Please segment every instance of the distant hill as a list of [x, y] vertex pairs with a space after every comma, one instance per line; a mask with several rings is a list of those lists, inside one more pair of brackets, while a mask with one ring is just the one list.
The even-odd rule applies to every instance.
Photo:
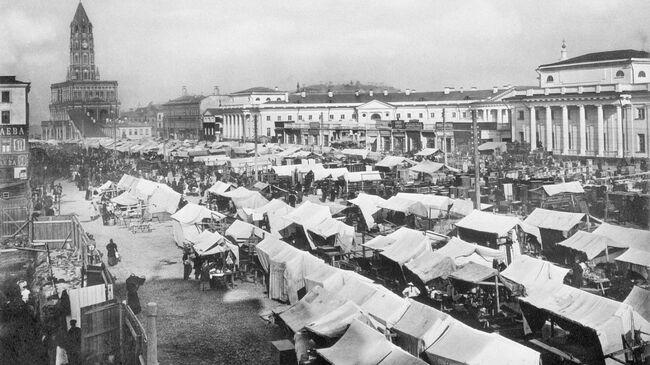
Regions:
[[370, 90], [379, 91], [387, 90], [391, 93], [399, 92], [399, 89], [382, 83], [362, 83], [359, 81], [351, 81], [348, 83], [338, 83], [336, 84], [331, 82], [308, 85], [305, 86], [301, 85], [297, 85], [299, 89], [295, 92], [305, 91], [309, 93], [326, 93], [329, 91], [340, 94], [343, 93], [353, 93], [358, 90], [362, 92]]

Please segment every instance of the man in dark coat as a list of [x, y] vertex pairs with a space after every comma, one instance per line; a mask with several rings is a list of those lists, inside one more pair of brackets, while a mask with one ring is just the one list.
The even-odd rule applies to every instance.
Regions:
[[76, 326], [77, 321], [73, 319], [74, 320], [70, 320], [70, 329], [68, 330], [67, 343], [67, 347], [66, 351], [68, 356], [68, 365], [81, 365], [81, 329]]
[[117, 246], [112, 239], [111, 240], [110, 238], [109, 243], [106, 247], [107, 251], [108, 263], [110, 266], [114, 266], [118, 263], [117, 254], [118, 251]]
[[134, 314], [139, 314], [141, 311], [141, 307], [137, 291], [141, 285], [143, 285], [145, 281], [145, 277], [139, 277], [133, 274], [132, 274], [126, 279], [127, 299], [127, 303], [132, 310]]

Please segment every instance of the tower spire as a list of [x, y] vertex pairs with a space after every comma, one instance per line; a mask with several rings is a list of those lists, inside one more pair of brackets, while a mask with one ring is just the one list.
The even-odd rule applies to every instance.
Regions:
[[566, 60], [567, 58], [567, 47], [566, 42], [563, 38], [561, 49], [561, 53], [560, 60]]

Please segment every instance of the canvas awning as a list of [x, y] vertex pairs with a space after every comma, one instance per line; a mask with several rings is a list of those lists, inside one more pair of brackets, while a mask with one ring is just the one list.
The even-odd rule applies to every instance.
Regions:
[[270, 265], [270, 257], [274, 256], [290, 245], [279, 238], [273, 235], [267, 235], [262, 241], [255, 246], [255, 249], [258, 255], [258, 258], [263, 269], [268, 273]]
[[305, 326], [305, 329], [322, 337], [331, 339], [340, 337], [346, 331], [348, 327], [354, 320], [358, 320], [369, 326], [372, 322], [366, 315], [362, 309], [351, 301], [346, 301], [343, 305], [321, 316]]
[[436, 148], [425, 148], [414, 155], [416, 156], [430, 156], [442, 151]]
[[368, 228], [371, 228], [375, 226], [375, 223], [373, 215], [378, 212], [382, 207], [378, 206], [386, 200], [376, 195], [372, 195], [363, 193], [358, 195], [357, 197], [347, 201], [359, 207], [360, 210]]
[[358, 172], [349, 172], [345, 174], [344, 178], [348, 183], [353, 182], [351, 183], [358, 182], [364, 182], [381, 181], [382, 179], [380, 171], [360, 171]]
[[385, 209], [404, 213], [405, 214], [412, 214], [417, 215], [423, 217], [428, 217], [428, 212], [426, 207], [420, 202], [394, 196], [387, 200], [378, 204], [379, 207]]
[[549, 262], [525, 255], [522, 255], [515, 258], [511, 264], [503, 271], [501, 272], [501, 276], [506, 279], [525, 288], [526, 293], [530, 293], [536, 286], [557, 285], [563, 283], [564, 278], [570, 270], [568, 269], [559, 267]]
[[192, 203], [188, 203], [181, 209], [172, 215], [171, 218], [181, 223], [186, 224], [192, 224], [201, 223], [202, 219], [210, 218], [216, 220], [222, 220], [225, 216], [218, 212], [212, 211], [205, 207]]
[[278, 315], [284, 322], [294, 333], [300, 331], [306, 326], [322, 316], [345, 304], [346, 300], [320, 287], [315, 287], [304, 296], [303, 298], [290, 308]]
[[452, 237], [446, 245], [435, 251], [439, 255], [452, 258], [457, 266], [463, 265], [468, 262], [474, 262], [491, 268], [494, 260], [501, 261], [506, 260], [506, 254], [498, 250], [469, 243], [457, 237]]
[[376, 167], [391, 168], [402, 165], [403, 163], [407, 162], [413, 166], [416, 162], [413, 161], [403, 157], [395, 156], [387, 156], [375, 164]]
[[164, 184], [159, 184], [157, 188], [153, 192], [148, 201], [149, 207], [149, 211], [152, 213], [166, 212], [170, 214], [175, 213], [178, 209], [179, 203], [181, 198], [181, 194], [175, 191], [168, 186]]
[[507, 143], [505, 142], [486, 142], [478, 146], [478, 150], [481, 151], [498, 150], [503, 152], [507, 151]]
[[453, 320], [450, 316], [427, 305], [413, 301], [409, 307], [402, 316], [390, 330], [394, 332], [398, 335], [395, 343], [404, 349], [414, 356], [419, 356], [439, 338]]
[[499, 237], [505, 236], [508, 232], [519, 224], [519, 219], [515, 217], [499, 215], [491, 213], [474, 210], [473, 212], [455, 224], [458, 227], [486, 233], [495, 234]]
[[577, 231], [575, 234], [563, 241], [557, 243], [557, 245], [567, 247], [577, 251], [584, 252], [588, 260], [591, 260], [598, 256], [602, 253], [606, 251], [608, 247], [623, 248], [627, 248], [628, 246], [614, 241], [605, 236], [602, 236], [597, 234], [584, 231]]
[[526, 223], [540, 228], [559, 231], [566, 232], [572, 229], [584, 219], [586, 218], [586, 214], [582, 213], [573, 213], [537, 208], [523, 221]]
[[642, 317], [646, 321], [650, 322], [650, 290], [644, 289], [638, 286], [634, 286], [631, 291], [626, 298], [623, 303], [630, 305], [635, 312]]
[[302, 226], [308, 229], [314, 227], [327, 218], [331, 218], [331, 214], [329, 209], [327, 206], [316, 204], [307, 200], [291, 212], [285, 217], [289, 224], [294, 223]]
[[430, 194], [402, 193], [401, 192], [396, 195], [399, 198], [401, 198], [416, 202], [421, 202], [427, 209], [429, 218], [437, 218], [446, 216], [450, 205], [452, 204], [452, 200], [449, 197]]
[[445, 278], [457, 269], [457, 268], [453, 259], [449, 257], [441, 255], [432, 251], [426, 250], [412, 260], [405, 263], [405, 267], [409, 270], [421, 280], [424, 285], [437, 278]]
[[117, 188], [121, 190], [129, 190], [133, 185], [137, 183], [138, 178], [135, 177], [130, 175], [124, 174], [121, 178], [117, 185]]
[[254, 236], [261, 239], [265, 238], [269, 233], [258, 227], [246, 222], [239, 220], [235, 220], [225, 232], [224, 234], [237, 240], [245, 240], [250, 238]]
[[221, 195], [226, 192], [233, 187], [231, 183], [219, 181], [216, 182], [216, 183], [211, 186], [208, 190], [209, 192], [214, 194]]
[[365, 149], [344, 149], [340, 152], [345, 155], [354, 156], [360, 157], [360, 158], [364, 159], [368, 156], [369, 151]]
[[[456, 217], [464, 217], [472, 213], [474, 209], [474, 201], [467, 199], [452, 199], [452, 205], [449, 211], [449, 215]], [[493, 205], [481, 203], [481, 210], [485, 210], [491, 208]]]
[[117, 204], [126, 206], [135, 205], [139, 202], [138, 198], [127, 191], [126, 191], [121, 194], [111, 199], [112, 202]]
[[351, 324], [345, 334], [331, 347], [316, 350], [318, 354], [331, 364], [336, 365], [377, 365], [391, 353], [393, 345], [388, 342], [383, 334], [355, 319]]
[[541, 187], [548, 196], [551, 196], [563, 193], [584, 193], [584, 190], [580, 182], [576, 181], [572, 181], [574, 182], [570, 182], [548, 185], [544, 185]]
[[380, 255], [396, 263], [400, 266], [417, 256], [426, 251], [431, 251], [431, 245], [429, 240], [425, 237], [422, 237], [418, 240], [395, 240], [397, 241], [380, 252]]
[[409, 169], [414, 172], [418, 172], [427, 174], [432, 175], [436, 173], [443, 173], [451, 171], [452, 172], [458, 172], [459, 170], [448, 166], [444, 164], [431, 161], [425, 160]]
[[456, 272], [451, 273], [449, 277], [455, 279], [471, 283], [477, 284], [485, 281], [499, 274], [497, 270], [492, 268], [487, 267], [473, 262], [469, 262], [460, 268], [455, 271]]
[[593, 233], [607, 237], [621, 245], [626, 245], [632, 248], [642, 251], [650, 251], [650, 231], [618, 226], [607, 223], [602, 223]]

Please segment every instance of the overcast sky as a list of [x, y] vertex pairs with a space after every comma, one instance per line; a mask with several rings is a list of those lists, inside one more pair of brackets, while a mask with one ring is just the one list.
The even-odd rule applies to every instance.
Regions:
[[[251, 1], [239, 0], [84, 0], [83, 4], [94, 27], [96, 62], [103, 80], [118, 80], [123, 109], [152, 102], [163, 102], [180, 95], [182, 84], [193, 94], [211, 94], [214, 85], [219, 85], [223, 93], [255, 86], [277, 87], [293, 91], [297, 82], [308, 84], [324, 81], [340, 82], [355, 81], [383, 83], [403, 89], [440, 90], [445, 86], [490, 88], [502, 84], [532, 85], [536, 83], [535, 67], [558, 59], [562, 40], [567, 39], [569, 57], [591, 52], [626, 48], [643, 49], [650, 31], [650, 1], [544, 0], [476, 0], [462, 1], [354, 0], [286, 1], [264, 0]], [[32, 83], [30, 98], [33, 124], [48, 118], [49, 84], [65, 80], [69, 59], [69, 26], [77, 6], [78, 0], [0, 0], [0, 74], [11, 75]]]

